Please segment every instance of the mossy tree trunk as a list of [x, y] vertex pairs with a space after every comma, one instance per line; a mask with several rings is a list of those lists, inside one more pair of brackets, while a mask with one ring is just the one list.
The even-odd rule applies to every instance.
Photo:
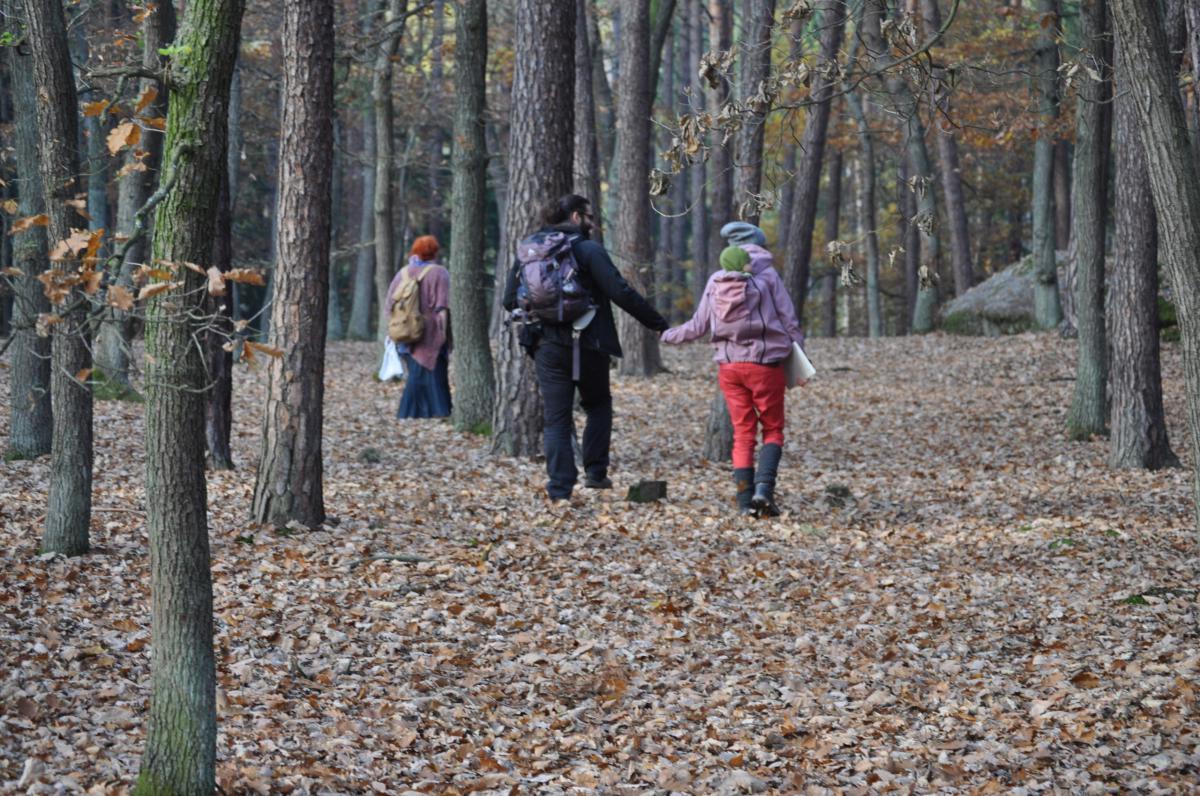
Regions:
[[278, 219], [277, 224], [278, 256], [271, 328], [271, 344], [283, 353], [269, 361], [267, 397], [253, 507], [254, 520], [281, 528], [294, 521], [312, 529], [324, 522], [322, 443], [325, 347], [332, 209], [331, 204], [333, 139], [333, 0], [294, 0], [286, 5], [283, 23], [283, 113], [281, 124]]
[[[210, 794], [214, 791], [216, 728], [212, 596], [204, 454], [206, 376], [203, 351], [194, 343], [202, 324], [205, 278], [178, 266], [170, 277], [183, 285], [149, 300], [146, 336], [146, 503], [150, 550], [152, 606], [152, 692], [148, 732], [135, 794]], [[192, 0], [188, 5], [169, 72], [170, 80], [163, 174], [174, 185], [156, 212], [153, 251], [156, 260], [211, 265], [218, 196], [226, 163], [228, 98], [245, 0]]]
[[[10, 392], [10, 431], [5, 458], [28, 459], [50, 453], [52, 444], [51, 371], [51, 339], [36, 334], [35, 325], [38, 315], [50, 312], [50, 306], [42, 285], [35, 277], [48, 269], [46, 229], [34, 226], [12, 237], [12, 263], [24, 276], [14, 280], [13, 346]], [[39, 169], [38, 130], [31, 58], [18, 55], [17, 47], [4, 47], [12, 88], [15, 119], [15, 147], [18, 190], [18, 216], [25, 217], [40, 215], [46, 210]], [[6, 12], [17, 11], [13, 2], [3, 4]]]
[[453, 423], [458, 430], [480, 433], [490, 425], [495, 398], [494, 372], [488, 332], [489, 318], [485, 284], [484, 264], [487, 154], [485, 136], [486, 99], [487, 15], [486, 0], [459, 0], [455, 12], [456, 38], [456, 63], [453, 171], [451, 226], [455, 237], [450, 260], [451, 282], [451, 316], [455, 345], [454, 367], [456, 392], [453, 407]]
[[[49, 502], [42, 544], [42, 551], [78, 555], [88, 552], [93, 460], [93, 395], [87, 380], [92, 365], [91, 346], [86, 299], [78, 286], [72, 288], [56, 311], [62, 319], [53, 326], [51, 388], [54, 411]], [[49, 222], [48, 241], [52, 247], [69, 237], [77, 216], [68, 203], [79, 189], [78, 112], [74, 78], [62, 5], [58, 0], [25, 0], [26, 21], [32, 57], [34, 90], [41, 99], [37, 104], [39, 167]], [[68, 257], [53, 263], [55, 270], [72, 271], [80, 264]]]
[[1038, 43], [1038, 54], [1034, 82], [1038, 99], [1039, 125], [1034, 145], [1032, 229], [1035, 275], [1034, 299], [1036, 322], [1043, 328], [1054, 328], [1062, 321], [1062, 312], [1058, 294], [1054, 202], [1054, 136], [1052, 128], [1057, 118], [1059, 105], [1057, 79], [1059, 60], [1057, 38], [1059, 34], [1059, 0], [1038, 0], [1037, 11], [1048, 23], [1042, 25]]

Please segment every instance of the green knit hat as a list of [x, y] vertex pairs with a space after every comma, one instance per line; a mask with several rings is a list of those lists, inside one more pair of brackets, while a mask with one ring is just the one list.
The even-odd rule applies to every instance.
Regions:
[[748, 253], [739, 246], [729, 246], [722, 251], [720, 255], [719, 260], [722, 269], [729, 271], [741, 272], [750, 261], [750, 257]]

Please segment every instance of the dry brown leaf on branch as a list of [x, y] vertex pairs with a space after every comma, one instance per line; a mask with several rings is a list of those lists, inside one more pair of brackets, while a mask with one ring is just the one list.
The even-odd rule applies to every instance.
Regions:
[[16, 199], [8, 199], [0, 204], [0, 206], [7, 215], [15, 215], [19, 210], [19, 205]]
[[232, 269], [224, 274], [224, 278], [228, 281], [230, 281], [258, 286], [265, 286], [266, 282], [261, 272], [253, 269], [241, 268]]
[[138, 301], [148, 299], [179, 287], [183, 284], [177, 281], [172, 282], [160, 282], [144, 286], [139, 292], [138, 297]]
[[139, 97], [134, 109], [134, 114], [139, 115], [157, 98], [158, 94], [157, 88], [149, 84]]
[[125, 287], [118, 285], [114, 285], [108, 288], [105, 303], [110, 306], [122, 311], [129, 311], [133, 309], [134, 303], [134, 298], [131, 292]]
[[82, 114], [86, 117], [92, 117], [101, 116], [109, 107], [112, 101], [105, 99], [92, 102], [83, 103], [82, 108]]
[[77, 272], [70, 272], [54, 269], [50, 269], [43, 272], [36, 277], [44, 285], [44, 292], [48, 300], [55, 305], [63, 303], [70, 294], [72, 288], [82, 280]]
[[13, 267], [7, 267], [0, 270], [0, 274], [14, 278], [24, 277], [26, 275], [20, 269]]
[[137, 145], [141, 139], [141, 128], [132, 121], [126, 121], [113, 128], [105, 141], [111, 155], [115, 155], [125, 147]]
[[222, 273], [218, 267], [212, 266], [207, 270], [208, 284], [207, 289], [210, 295], [221, 296], [226, 295], [227, 289], [226, 283]]
[[246, 348], [254, 350], [274, 358], [279, 358], [283, 356], [283, 351], [279, 348], [270, 346], [247, 340], [245, 343]]
[[88, 295], [95, 295], [101, 286], [103, 279], [103, 272], [88, 268], [80, 271], [80, 282], [83, 292]]
[[49, 223], [49, 217], [45, 214], [38, 214], [38, 215], [23, 217], [14, 221], [10, 227], [9, 231], [9, 235], [14, 235], [37, 226], [46, 227]]
[[56, 243], [52, 248], [49, 256], [51, 261], [59, 262], [65, 260], [69, 257], [76, 257], [86, 250], [98, 236], [102, 236], [104, 230], [99, 230], [93, 233], [85, 229], [73, 229], [69, 237]]

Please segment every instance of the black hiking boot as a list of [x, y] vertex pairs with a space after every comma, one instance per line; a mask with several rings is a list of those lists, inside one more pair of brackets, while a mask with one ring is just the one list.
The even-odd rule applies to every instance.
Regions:
[[598, 478], [588, 475], [584, 477], [583, 487], [591, 489], [613, 489], [613, 483], [609, 477], [605, 476]]
[[778, 470], [782, 454], [782, 449], [780, 445], [773, 443], [762, 445], [759, 457], [758, 467], [755, 475], [754, 492], [751, 498], [751, 506], [756, 517], [775, 517], [780, 516], [780, 511], [775, 502], [774, 493]]
[[751, 502], [754, 491], [754, 468], [735, 468], [733, 472], [736, 489], [736, 501], [739, 515], [749, 516], [755, 514]]

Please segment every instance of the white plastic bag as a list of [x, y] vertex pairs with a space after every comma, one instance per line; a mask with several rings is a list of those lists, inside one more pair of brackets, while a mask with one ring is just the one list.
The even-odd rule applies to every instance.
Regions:
[[403, 378], [405, 374], [402, 360], [393, 341], [388, 340], [385, 345], [385, 350], [382, 363], [378, 373], [378, 379], [382, 382]]

